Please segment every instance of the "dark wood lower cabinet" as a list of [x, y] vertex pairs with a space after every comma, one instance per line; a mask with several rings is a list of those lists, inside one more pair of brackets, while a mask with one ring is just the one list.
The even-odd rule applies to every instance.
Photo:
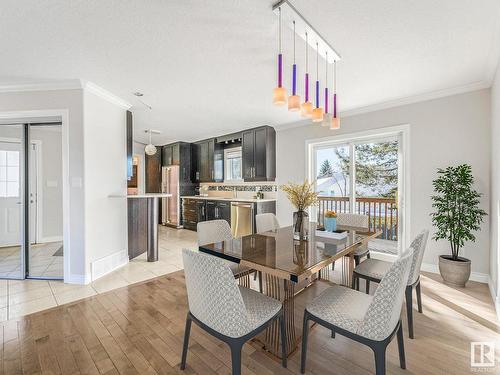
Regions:
[[[196, 199], [182, 198], [183, 222], [183, 228], [196, 231], [197, 223], [202, 221], [222, 219], [227, 221], [231, 226], [231, 202], [226, 200], [214, 200]], [[257, 214], [272, 212], [270, 213], [276, 213], [276, 201], [267, 201], [265, 202], [254, 202], [254, 213]]]

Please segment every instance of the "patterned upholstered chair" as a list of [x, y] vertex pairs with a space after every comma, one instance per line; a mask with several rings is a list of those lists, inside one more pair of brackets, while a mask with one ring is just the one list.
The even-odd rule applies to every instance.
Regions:
[[264, 232], [276, 230], [280, 228], [280, 226], [275, 214], [271, 213], [264, 213], [262, 214], [258, 214], [255, 216], [256, 224], [256, 229], [257, 233], [262, 233]]
[[[420, 270], [427, 242], [429, 231], [424, 230], [414, 239], [410, 246], [414, 251], [411, 269], [405, 292], [406, 298], [407, 314], [409, 337], [414, 339], [413, 320], [413, 302], [412, 297], [413, 289], [416, 289], [418, 312], [422, 313], [422, 307], [420, 281]], [[352, 287], [359, 290], [359, 278], [366, 280], [366, 293], [369, 294], [370, 281], [379, 283], [390, 268], [393, 263], [376, 259], [367, 259], [354, 269], [353, 278], [353, 283]]]
[[396, 334], [398, 343], [400, 367], [406, 368], [402, 327], [400, 316], [406, 281], [410, 271], [413, 253], [411, 248], [392, 264], [373, 296], [367, 295], [361, 292], [341, 286], [334, 286], [326, 290], [313, 300], [306, 308], [304, 314], [301, 365], [301, 372], [305, 373], [309, 319], [332, 331], [332, 336], [339, 334], [368, 346], [373, 350], [375, 356], [376, 374], [381, 375], [385, 374], [385, 356], [386, 348]]
[[192, 321], [213, 336], [227, 343], [231, 349], [232, 369], [232, 374], [240, 375], [241, 371], [241, 350], [245, 342], [254, 337], [271, 324], [274, 320], [279, 319], [280, 323], [282, 350], [282, 366], [286, 368], [286, 343], [285, 326], [282, 305], [279, 301], [258, 292], [238, 286], [227, 264], [217, 257], [195, 251], [183, 249], [183, 259], [189, 307], [189, 311], [187, 315], [181, 363], [181, 370], [185, 369], [191, 325]]
[[[362, 228], [368, 232], [369, 226], [369, 217], [366, 215], [346, 213], [337, 213], [337, 225], [342, 226], [346, 226], [358, 228]], [[359, 246], [354, 253], [355, 266], [356, 265], [360, 264], [362, 258], [365, 257], [370, 258], [370, 254], [368, 248], [365, 246]], [[335, 268], [335, 261], [332, 265], [332, 270], [336, 269]]]
[[[197, 223], [198, 246], [219, 242], [226, 241], [233, 239], [231, 228], [226, 220], [213, 220], [209, 221], [205, 221]], [[252, 270], [246, 267], [242, 267], [237, 263], [229, 261], [224, 261], [227, 262], [235, 278], [239, 278], [252, 272]]]

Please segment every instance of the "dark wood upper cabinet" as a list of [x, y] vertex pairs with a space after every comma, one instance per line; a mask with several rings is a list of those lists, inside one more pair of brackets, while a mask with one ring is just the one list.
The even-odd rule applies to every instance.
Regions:
[[193, 146], [193, 163], [192, 167], [194, 173], [192, 174], [193, 182], [216, 182], [223, 181], [223, 151], [220, 145], [218, 145], [213, 138], [197, 142]]
[[183, 143], [178, 143], [162, 146], [162, 166], [176, 165], [180, 165], [181, 159], [181, 148], [190, 147], [189, 144], [182, 142]]
[[276, 134], [274, 128], [267, 126], [257, 128], [248, 130], [242, 133], [242, 155], [243, 177], [245, 181], [274, 181], [276, 176]]
[[157, 193], [161, 192], [161, 153], [159, 147], [154, 155], [149, 155], [145, 154], [145, 163], [146, 167], [145, 180], [145, 193]]
[[132, 112], [128, 111], [126, 113], [126, 137], [127, 159], [127, 177], [129, 181], [132, 178], [134, 173], [133, 168], [133, 121]]

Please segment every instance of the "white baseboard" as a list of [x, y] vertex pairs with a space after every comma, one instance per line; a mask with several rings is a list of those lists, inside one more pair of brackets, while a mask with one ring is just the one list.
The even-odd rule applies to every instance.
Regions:
[[[471, 272], [470, 279], [472, 281], [488, 284], [489, 274], [487, 274], [476, 272]], [[422, 271], [434, 273], [439, 274], [439, 268], [437, 264], [422, 263], [421, 269]]]
[[63, 236], [52, 236], [48, 237], [43, 237], [39, 239], [38, 239], [37, 243], [43, 243], [58, 242], [62, 242], [63, 240]]
[[495, 308], [497, 315], [497, 320], [500, 321], [500, 296], [497, 295], [496, 288], [491, 277], [488, 277], [488, 285], [489, 289]]
[[122, 250], [99, 259], [91, 263], [91, 280], [94, 281], [99, 278], [125, 265], [129, 262], [128, 251], [126, 250]]
[[74, 284], [85, 285], [90, 283], [91, 281], [90, 275], [83, 275], [73, 274], [66, 278], [65, 276], [64, 281], [64, 283]]

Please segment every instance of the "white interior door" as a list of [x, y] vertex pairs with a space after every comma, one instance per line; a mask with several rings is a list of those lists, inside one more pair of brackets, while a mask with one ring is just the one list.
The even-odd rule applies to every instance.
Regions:
[[20, 142], [0, 141], [0, 247], [13, 246], [18, 246], [21, 242], [22, 203], [21, 188], [21, 157], [22, 147]]
[[30, 176], [29, 184], [30, 200], [30, 240], [32, 244], [36, 243], [38, 242], [37, 233], [38, 218], [37, 215], [38, 185], [38, 144], [32, 142], [30, 150], [30, 166], [29, 170]]

